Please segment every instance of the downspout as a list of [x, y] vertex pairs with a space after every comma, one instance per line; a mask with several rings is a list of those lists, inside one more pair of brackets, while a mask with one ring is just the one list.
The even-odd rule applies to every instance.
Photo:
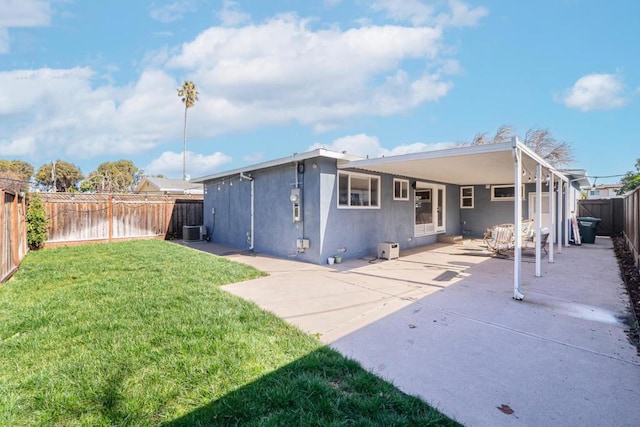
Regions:
[[[300, 238], [305, 238], [304, 227], [304, 194], [302, 194], [304, 191], [304, 175], [302, 175], [302, 189], [300, 190], [301, 196], [301, 201], [299, 209], [300, 209], [300, 219], [301, 217], [300, 226], [301, 226], [300, 233]], [[295, 174], [295, 188], [301, 188], [300, 184], [301, 184], [299, 169], [300, 162], [296, 161]], [[304, 169], [304, 163], [302, 163], [303, 167]]]
[[245, 174], [241, 172], [240, 175], [240, 180], [245, 179], [250, 181], [250, 243], [249, 250], [254, 250], [254, 219], [255, 201], [255, 197], [254, 178]]

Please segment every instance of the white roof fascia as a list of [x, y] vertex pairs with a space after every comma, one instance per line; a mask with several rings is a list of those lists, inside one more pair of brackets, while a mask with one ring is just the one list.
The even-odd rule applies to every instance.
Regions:
[[348, 161], [362, 158], [358, 156], [350, 155], [345, 153], [341, 153], [320, 148], [315, 150], [302, 153], [294, 153], [293, 155], [269, 161], [243, 167], [201, 177], [191, 180], [191, 182], [198, 183], [202, 183], [208, 181], [235, 175], [282, 165], [294, 162], [307, 160], [313, 158], [322, 157]]

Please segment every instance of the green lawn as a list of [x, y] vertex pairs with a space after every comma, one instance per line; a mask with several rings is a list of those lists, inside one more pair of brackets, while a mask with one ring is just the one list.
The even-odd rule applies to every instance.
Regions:
[[419, 400], [405, 394], [267, 312], [219, 289], [220, 285], [259, 277], [260, 271], [168, 242], [153, 240], [50, 249], [29, 253], [16, 276], [0, 288], [0, 425], [88, 425], [266, 425], [458, 425]]

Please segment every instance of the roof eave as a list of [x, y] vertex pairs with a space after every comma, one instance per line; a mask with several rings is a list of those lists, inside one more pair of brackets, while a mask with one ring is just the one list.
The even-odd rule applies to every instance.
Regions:
[[320, 148], [318, 149], [302, 153], [295, 153], [290, 156], [284, 157], [269, 161], [251, 165], [201, 177], [190, 180], [194, 183], [202, 183], [213, 180], [224, 178], [242, 173], [246, 173], [282, 165], [295, 162], [302, 161], [318, 157], [331, 158], [338, 160], [349, 160], [361, 159], [361, 157], [351, 155], [332, 151]]

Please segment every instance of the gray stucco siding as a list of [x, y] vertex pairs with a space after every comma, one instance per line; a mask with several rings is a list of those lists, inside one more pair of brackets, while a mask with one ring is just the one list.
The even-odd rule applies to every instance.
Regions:
[[[394, 178], [408, 179], [411, 184], [415, 180], [407, 177], [370, 173], [360, 170], [352, 172], [380, 177], [380, 207], [364, 209], [354, 208], [339, 208], [337, 202], [337, 165], [335, 159], [320, 157], [304, 161], [305, 168], [304, 173], [298, 173], [295, 162], [247, 173], [254, 179], [254, 248], [257, 252], [316, 263], [326, 263], [327, 257], [335, 255], [342, 249], [344, 258], [376, 257], [378, 243], [390, 241], [399, 243], [401, 250], [436, 242], [437, 235], [415, 237], [415, 205], [414, 192], [411, 187], [409, 200], [393, 200]], [[249, 248], [251, 225], [251, 181], [242, 178], [238, 175], [205, 183], [205, 198], [204, 202], [205, 222], [213, 242], [243, 249]], [[463, 219], [459, 207], [459, 186], [446, 184], [446, 234], [460, 234]], [[292, 189], [296, 187], [296, 180], [301, 192], [302, 222], [294, 222], [290, 197]], [[301, 253], [297, 249], [295, 241], [300, 238], [309, 239], [310, 247]]]

